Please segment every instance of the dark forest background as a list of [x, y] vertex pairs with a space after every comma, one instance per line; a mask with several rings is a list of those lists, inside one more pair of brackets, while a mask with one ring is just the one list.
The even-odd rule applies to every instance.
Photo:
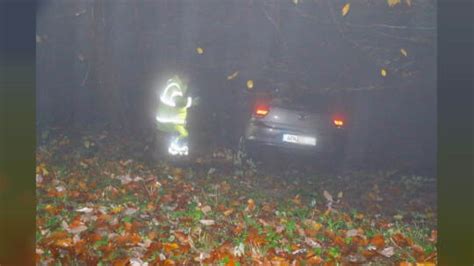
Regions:
[[[348, 1], [320, 0], [234, 0], [178, 1], [170, 0], [148, 1], [73, 1], [47, 0], [39, 4], [37, 20], [37, 127], [39, 131], [52, 126], [65, 125], [78, 131], [88, 125], [106, 125], [111, 129], [138, 135], [152, 131], [157, 86], [176, 70], [183, 71], [190, 76], [190, 86], [203, 100], [199, 111], [200, 131], [216, 136], [217, 140], [232, 146], [241, 127], [242, 107], [248, 93], [277, 89], [286, 93], [305, 93], [309, 91], [321, 91], [338, 99], [346, 105], [351, 131], [347, 156], [348, 160], [374, 166], [436, 168], [436, 2], [431, 0], [395, 1], [393, 6], [382, 0], [351, 0], [349, 12], [343, 17], [341, 10]], [[246, 80], [253, 80], [255, 85], [251, 92], [246, 87]], [[238, 71], [238, 75], [229, 81], [228, 76]], [[204, 49], [202, 54], [195, 52], [198, 47]], [[381, 75], [382, 68], [387, 72], [386, 76]]]

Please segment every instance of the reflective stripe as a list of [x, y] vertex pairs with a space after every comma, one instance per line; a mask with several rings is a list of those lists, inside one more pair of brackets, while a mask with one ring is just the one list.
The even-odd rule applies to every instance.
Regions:
[[[183, 96], [183, 94], [181, 91], [181, 89], [178, 83], [174, 82], [173, 82], [169, 84], [168, 84], [160, 97], [160, 101], [169, 106], [175, 107], [176, 105], [175, 101], [173, 99], [174, 97], [179, 96]], [[168, 94], [168, 90], [175, 85], [178, 89], [178, 91], [173, 91], [171, 95], [166, 95]]]
[[183, 119], [178, 118], [162, 117], [156, 116], [156, 120], [161, 123], [168, 123], [181, 124], [185, 124], [185, 120]]
[[168, 148], [168, 152], [172, 155], [188, 155], [188, 152], [189, 148], [187, 144], [179, 145], [178, 142], [178, 138], [175, 138], [170, 144]]
[[187, 98], [187, 103], [185, 107], [186, 108], [187, 108], [191, 107], [192, 103], [192, 98], [190, 97]]
[[186, 105], [185, 107], [176, 108], [176, 103], [175, 97], [184, 97], [181, 87], [180, 83], [175, 81], [169, 80], [167, 85], [163, 91], [160, 96], [160, 102], [163, 104], [159, 108], [158, 113], [155, 118], [159, 123], [169, 123], [177, 125], [186, 125], [186, 109], [192, 106], [192, 98], [187, 96]]

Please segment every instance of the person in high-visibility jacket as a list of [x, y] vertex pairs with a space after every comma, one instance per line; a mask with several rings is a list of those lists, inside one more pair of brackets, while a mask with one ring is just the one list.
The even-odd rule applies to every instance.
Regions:
[[193, 99], [187, 95], [188, 89], [186, 83], [182, 81], [180, 77], [176, 75], [172, 78], [168, 80], [166, 85], [161, 92], [159, 98], [160, 99], [156, 118], [158, 129], [164, 132], [178, 135], [173, 139], [167, 151], [173, 155], [188, 155], [188, 149], [187, 138], [189, 134], [186, 127], [187, 111], [193, 104]]

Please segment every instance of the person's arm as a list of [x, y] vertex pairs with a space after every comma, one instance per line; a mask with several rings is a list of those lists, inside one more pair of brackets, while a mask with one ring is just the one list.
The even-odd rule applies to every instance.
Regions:
[[188, 94], [186, 95], [189, 99], [187, 103], [187, 106], [190, 107], [198, 106], [200, 102], [199, 91], [196, 87], [192, 87], [194, 88], [191, 90], [188, 89]]
[[191, 106], [198, 106], [200, 102], [200, 97], [193, 97], [192, 99]]

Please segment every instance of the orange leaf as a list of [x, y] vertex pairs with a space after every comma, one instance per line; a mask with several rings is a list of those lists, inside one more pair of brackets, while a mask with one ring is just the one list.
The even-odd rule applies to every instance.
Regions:
[[74, 247], [74, 251], [76, 255], [80, 255], [84, 253], [86, 250], [86, 242], [83, 240], [79, 240], [79, 241], [75, 243]]
[[374, 251], [370, 250], [364, 250], [362, 253], [362, 255], [368, 259], [369, 259], [377, 255], [378, 254]]
[[271, 260], [271, 265], [274, 266], [272, 265], [278, 266], [282, 265], [283, 266], [283, 265], [288, 266], [290, 265], [289, 261], [284, 258], [276, 256], [274, 256]]
[[301, 199], [299, 194], [297, 195], [292, 199], [293, 203], [295, 203], [297, 205], [301, 205]]
[[111, 216], [107, 214], [102, 214], [97, 218], [97, 222], [96, 220], [97, 227], [106, 226], [109, 221], [111, 220]]
[[117, 206], [111, 209], [111, 213], [114, 214], [120, 213], [123, 209], [123, 207], [119, 205], [120, 206]]
[[150, 231], [148, 234], [148, 238], [151, 240], [153, 240], [157, 237], [157, 233], [154, 231]]
[[130, 260], [129, 258], [119, 258], [121, 259], [114, 260], [112, 263], [113, 266], [127, 266], [125, 265], [129, 264]]
[[170, 252], [171, 251], [179, 248], [179, 245], [175, 243], [164, 243], [163, 246], [166, 252]]
[[84, 181], [80, 181], [79, 183], [79, 187], [83, 190], [87, 190], [87, 185]]
[[52, 233], [51, 234], [48, 238], [50, 240], [54, 240], [52, 241], [65, 238], [69, 237], [68, 236], [68, 234], [66, 232], [62, 231], [56, 231]]
[[56, 214], [57, 212], [57, 208], [49, 204], [45, 206], [44, 210], [48, 212], [50, 214]]
[[134, 233], [130, 238], [130, 242], [134, 245], [135, 245], [141, 242], [141, 238], [138, 234]]
[[415, 264], [408, 262], [402, 262], [398, 265], [401, 266], [412, 266]]
[[123, 245], [128, 243], [129, 241], [130, 236], [128, 235], [120, 235], [116, 237], [114, 241], [117, 245]]
[[348, 13], [350, 9], [350, 3], [348, 3], [344, 5], [341, 11], [342, 15], [342, 16], [346, 16]]
[[146, 210], [150, 212], [154, 211], [156, 208], [154, 204], [152, 203], [154, 202], [149, 202], [146, 207]]
[[334, 241], [334, 240], [336, 236], [334, 232], [330, 230], [325, 230], [324, 233], [325, 236], [330, 239]]
[[248, 89], [250, 90], [251, 89], [254, 87], [254, 83], [253, 80], [248, 80], [246, 84]]
[[234, 210], [235, 209], [231, 208], [229, 209], [225, 211], [224, 211], [223, 215], [224, 213], [224, 216], [228, 216], [232, 214], [234, 211]]
[[91, 233], [93, 234], [90, 234], [86, 237], [84, 238], [89, 242], [94, 242], [98, 241], [102, 239], [102, 236], [96, 233]]
[[312, 229], [305, 229], [305, 234], [308, 236], [312, 237], [316, 236], [317, 232], [316, 230]]
[[414, 257], [419, 261], [420, 261], [424, 260], [425, 254], [423, 248], [417, 245], [412, 245], [411, 247], [413, 251]]
[[255, 203], [253, 199], [249, 199], [247, 202], [247, 206], [246, 211], [253, 211], [255, 208]]
[[113, 246], [110, 242], [105, 246], [98, 247], [100, 248], [98, 249], [105, 253], [108, 253], [115, 249], [114, 244]]
[[165, 260], [163, 265], [167, 266], [170, 265], [176, 265], [175, 261], [174, 261], [170, 259], [167, 259]]
[[403, 235], [401, 233], [397, 233], [392, 236], [392, 239], [398, 246], [403, 247], [410, 245], [411, 245], [411, 241]]
[[244, 226], [241, 224], [238, 225], [232, 230], [235, 235], [236, 235], [240, 234], [243, 230]]
[[352, 238], [352, 242], [360, 246], [364, 246], [368, 245], [368, 240], [363, 237], [358, 235], [353, 237]]
[[175, 232], [174, 233], [175, 237], [179, 240], [181, 244], [186, 244], [188, 242], [188, 238], [187, 235], [182, 232], [177, 231]]
[[150, 255], [155, 252], [158, 251], [162, 250], [162, 246], [163, 247], [161, 243], [157, 242], [152, 242], [148, 248], [148, 249], [145, 255]]
[[391, 7], [396, 6], [394, 5], [400, 4], [401, 1], [399, 0], [387, 0], [388, 5]]
[[161, 199], [162, 203], [168, 203], [173, 201], [173, 196], [170, 194], [165, 194]]
[[62, 239], [59, 239], [54, 242], [54, 246], [62, 248], [67, 248], [72, 246], [73, 245], [73, 241], [72, 238], [66, 238]]
[[247, 239], [249, 242], [256, 246], [259, 246], [265, 243], [266, 241], [264, 236], [259, 235], [257, 229], [253, 228], [252, 227], [249, 231]]
[[323, 225], [314, 221], [310, 220], [310, 228], [315, 230], [318, 231], [321, 229], [322, 226]]
[[384, 247], [385, 243], [383, 236], [379, 234], [379, 235], [374, 236], [370, 241], [370, 244], [374, 245], [378, 249], [380, 249]]
[[341, 247], [347, 246], [346, 245], [343, 239], [341, 238], [343, 237], [337, 236], [336, 236], [334, 240], [335, 244]]
[[76, 191], [69, 191], [69, 197], [76, 198], [78, 198], [80, 196], [80, 192]]
[[316, 255], [317, 256], [313, 256], [307, 260], [307, 263], [310, 265], [319, 265], [323, 262], [322, 258]]
[[134, 231], [132, 229], [132, 224], [128, 222], [125, 222], [124, 225], [125, 228], [124, 228], [126, 232], [130, 232]]

